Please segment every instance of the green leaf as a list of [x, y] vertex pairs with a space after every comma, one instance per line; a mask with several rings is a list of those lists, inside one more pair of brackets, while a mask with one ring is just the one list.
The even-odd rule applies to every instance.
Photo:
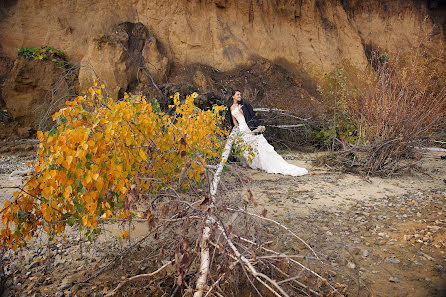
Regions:
[[68, 217], [67, 223], [69, 226], [73, 226], [75, 222], [75, 218], [74, 217], [70, 217], [69, 219]]
[[54, 128], [50, 130], [48, 134], [48, 136], [59, 135], [59, 132], [57, 128]]
[[79, 213], [82, 213], [84, 209], [84, 205], [80, 204], [78, 204], [77, 203], [76, 208]]

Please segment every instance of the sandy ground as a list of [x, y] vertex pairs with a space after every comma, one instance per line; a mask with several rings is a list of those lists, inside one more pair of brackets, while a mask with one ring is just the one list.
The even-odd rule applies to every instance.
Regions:
[[[268, 217], [273, 218], [297, 230], [307, 242], [319, 250], [334, 267], [342, 267], [362, 288], [360, 292], [350, 292], [350, 296], [445, 296], [446, 262], [446, 185], [443, 181], [446, 176], [446, 161], [440, 159], [442, 152], [425, 152], [420, 165], [422, 169], [405, 176], [390, 178], [369, 178], [327, 170], [327, 168], [312, 166], [312, 161], [318, 155], [288, 152], [289, 162], [308, 169], [311, 174], [301, 177], [293, 177], [270, 174], [233, 165], [231, 170], [237, 170], [250, 179], [246, 189], [241, 189], [241, 197], [249, 186], [258, 204], [256, 208], [251, 205], [251, 211], [260, 213], [266, 208]], [[62, 242], [58, 246], [61, 255], [56, 259], [57, 269], [51, 273], [46, 271], [41, 258], [43, 247], [35, 245], [33, 250], [24, 253], [8, 254], [8, 264], [15, 259], [24, 265], [9, 265], [8, 294], [23, 296], [61, 296], [74, 294], [78, 296], [99, 296], [105, 285], [96, 285], [87, 291], [68, 286], [67, 278], [71, 277], [67, 270], [75, 271], [91, 267], [104, 253], [112, 251], [117, 241], [110, 241], [118, 232], [120, 226], [108, 226], [98, 243], [90, 245], [82, 258], [66, 248]], [[0, 176], [0, 186], [14, 186], [21, 183], [20, 179], [10, 180], [6, 168]], [[141, 222], [131, 234], [135, 240], [146, 233], [148, 227]], [[0, 194], [0, 204], [11, 197], [12, 189], [1, 189]], [[4, 162], [16, 163], [7, 152], [0, 156], [0, 166]], [[18, 163], [24, 164], [21, 160], [30, 159], [30, 154], [24, 154]], [[283, 244], [286, 249], [294, 249], [286, 240]]]
[[252, 178], [251, 189], [259, 204], [258, 213], [263, 208], [267, 209], [269, 216], [296, 228], [312, 246], [318, 246], [328, 257], [333, 265], [346, 265], [346, 272], [357, 277], [366, 289], [359, 295], [363, 295], [366, 291], [374, 296], [446, 296], [446, 183], [442, 182], [446, 175], [446, 160], [440, 160], [441, 152], [426, 152], [420, 164], [421, 170], [414, 171], [412, 175], [392, 178], [369, 178], [325, 170], [325, 168], [313, 167], [310, 162], [314, 155], [296, 155], [298, 159], [289, 161], [295, 165], [308, 168], [311, 175], [300, 177], [288, 177], [266, 174], [259, 171], [248, 170], [246, 174]]

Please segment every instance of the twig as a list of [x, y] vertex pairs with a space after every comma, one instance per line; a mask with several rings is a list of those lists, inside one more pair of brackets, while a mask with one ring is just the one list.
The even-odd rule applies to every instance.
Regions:
[[208, 291], [204, 297], [207, 297], [212, 291], [214, 287], [218, 285], [221, 280], [225, 275], [225, 273], [221, 274], [223, 275], [219, 275], [221, 276], [210, 286]]
[[259, 218], [266, 221], [271, 222], [279, 226], [287, 231], [304, 244], [314, 255], [318, 260], [322, 262], [320, 258], [319, 258], [314, 250], [301, 238], [286, 226], [276, 221], [262, 216], [257, 214], [248, 212], [244, 210], [240, 209], [226, 208], [231, 211], [235, 211], [239, 212], [252, 216]]
[[273, 280], [266, 275], [257, 271], [250, 261], [244, 256], [239, 252], [237, 248], [229, 237], [223, 225], [219, 222], [215, 221], [219, 228], [223, 233], [224, 237], [231, 249], [235, 255], [239, 260], [244, 265], [257, 281], [258, 281], [262, 284], [275, 295], [279, 297], [283, 296], [288, 297], [289, 295], [279, 286], [275, 280]]
[[[333, 289], [331, 290], [337, 291], [326, 279], [317, 273], [312, 270], [308, 268], [298, 261], [297, 261], [292, 258], [288, 258], [289, 261], [299, 266], [303, 269], [307, 271], [315, 276], [319, 278], [326, 283]], [[261, 246], [260, 248], [268, 252], [269, 252], [273, 253], [277, 255], [282, 255], [278, 252]], [[242, 237], [238, 237], [241, 238], [239, 239], [246, 242], [255, 244], [255, 243], [248, 239]]]
[[174, 263], [174, 260], [170, 260], [172, 261], [169, 261], [160, 267], [160, 268], [153, 272], [148, 274], [142, 274], [134, 276], [125, 280], [118, 285], [112, 292], [108, 293], [105, 297], [111, 297], [115, 296], [118, 291], [125, 285], [130, 282], [138, 279], [152, 277], [160, 272], [165, 268], [170, 265]]
[[311, 119], [311, 117], [305, 119], [294, 115], [289, 111], [279, 109], [271, 108], [254, 108], [254, 111], [257, 112], [268, 112], [266, 113], [276, 112], [282, 115], [285, 115], [293, 118], [298, 119], [302, 121], [307, 121]]

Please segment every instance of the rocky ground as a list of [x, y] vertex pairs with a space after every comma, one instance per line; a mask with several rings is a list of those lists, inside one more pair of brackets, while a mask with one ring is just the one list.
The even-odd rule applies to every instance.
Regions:
[[[293, 228], [339, 272], [339, 279], [349, 286], [348, 296], [444, 296], [446, 287], [446, 184], [442, 181], [446, 176], [446, 161], [440, 159], [441, 152], [425, 152], [419, 168], [410, 175], [386, 179], [361, 177], [312, 166], [312, 162], [318, 155], [314, 153], [283, 152], [290, 162], [309, 169], [312, 174], [301, 177], [287, 177], [234, 166], [251, 179], [249, 186], [258, 204], [252, 211], [268, 210], [267, 217], [273, 218]], [[104, 226], [105, 230], [95, 243], [80, 241], [80, 234], [75, 230], [69, 230], [66, 239], [48, 246], [44, 237], [31, 243], [25, 250], [18, 252], [9, 251], [2, 256], [5, 285], [3, 296], [102, 296], [113, 288], [123, 279], [152, 270], [151, 261], [153, 253], [143, 239], [148, 227], [142, 223], [136, 225], [131, 234], [133, 250], [125, 252], [130, 243], [116, 240], [120, 228], [117, 224]], [[1, 143], [0, 151], [0, 186], [13, 186], [21, 183], [20, 179], [9, 179], [9, 173], [15, 170], [24, 170], [28, 161], [33, 158], [34, 142]], [[0, 204], [11, 197], [12, 190], [3, 188], [0, 192]], [[155, 284], [147, 283], [143, 296], [156, 294]], [[295, 249], [292, 240], [280, 242], [286, 250]], [[128, 296], [134, 292], [129, 288]], [[139, 244], [133, 244], [142, 239]]]

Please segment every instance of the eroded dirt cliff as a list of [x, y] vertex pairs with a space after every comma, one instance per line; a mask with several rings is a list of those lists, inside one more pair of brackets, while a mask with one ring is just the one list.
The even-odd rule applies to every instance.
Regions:
[[[135, 36], [126, 31], [123, 38], [122, 23], [138, 24], [145, 33], [137, 37], [144, 41], [138, 47], [145, 62], [151, 69], [157, 82], [166, 83], [171, 82], [171, 74], [182, 67], [198, 63], [219, 71], [230, 72], [241, 67], [253, 65], [260, 59], [279, 65], [294, 75], [299, 86], [314, 95], [316, 85], [323, 81], [323, 73], [342, 66], [353, 85], [361, 85], [368, 68], [367, 54], [373, 49], [391, 55], [399, 51], [409, 55], [415, 48], [421, 48], [440, 57], [430, 66], [445, 72], [444, 60], [446, 12], [444, 1], [405, 1], [401, 0], [385, 1], [372, 0], [368, 1], [346, 0], [342, 1], [298, 0], [260, 0], [238, 1], [234, 0], [152, 1], [139, 0], [127, 1], [94, 1], [80, 0], [72, 1], [8, 0], [0, 3], [0, 48], [2, 59], [16, 59], [18, 48], [46, 45], [63, 50], [69, 61], [92, 67], [107, 84], [113, 96], [135, 87], [134, 78], [141, 69], [135, 70], [121, 45]], [[81, 71], [80, 76], [81, 89], [87, 87], [91, 80], [91, 74]], [[203, 78], [194, 79], [204, 82]]]
[[375, 45], [390, 51], [420, 44], [421, 40], [430, 34], [437, 35], [437, 46], [444, 49], [444, 20], [439, 22], [440, 26], [434, 29], [434, 21], [429, 15], [429, 10], [423, 1], [336, 1], [296, 0], [275, 1], [269, 0], [233, 1], [229, 0], [201, 1], [146, 1], [142, 0], [126, 1], [48, 1], [28, 0], [24, 1], [8, 1], [3, 5], [0, 32], [2, 46], [6, 56], [15, 57], [17, 48], [47, 44], [62, 49], [71, 60], [81, 61], [88, 51], [89, 43], [123, 22], [140, 22], [149, 28], [166, 48], [168, 57], [175, 63], [186, 64], [199, 62], [225, 71], [247, 62], [251, 56], [256, 55], [274, 61], [286, 60], [291, 68], [303, 70], [316, 77], [323, 72], [346, 63], [363, 72], [367, 65], [362, 42]]

